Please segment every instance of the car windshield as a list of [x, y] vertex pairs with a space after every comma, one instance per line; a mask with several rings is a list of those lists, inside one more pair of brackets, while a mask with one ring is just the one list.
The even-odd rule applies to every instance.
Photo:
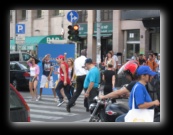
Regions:
[[21, 101], [17, 94], [15, 93], [11, 87], [10, 88], [10, 94], [9, 98], [10, 104], [10, 109], [21, 108], [25, 107], [24, 106]]

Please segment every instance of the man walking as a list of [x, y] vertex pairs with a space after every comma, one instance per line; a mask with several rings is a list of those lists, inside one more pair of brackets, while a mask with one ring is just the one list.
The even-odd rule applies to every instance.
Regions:
[[54, 96], [54, 101], [57, 102], [56, 94], [53, 84], [53, 78], [52, 74], [53, 68], [52, 62], [50, 60], [50, 54], [47, 54], [42, 60], [42, 62], [43, 72], [41, 77], [40, 92], [40, 97], [39, 95], [38, 100], [42, 98], [42, 90], [45, 86], [45, 85], [48, 81], [48, 88], [52, 88], [52, 89]]
[[87, 75], [86, 76], [84, 83], [84, 88], [86, 91], [84, 96], [87, 98], [88, 98], [88, 105], [89, 107], [91, 103], [94, 103], [93, 98], [98, 95], [98, 86], [100, 82], [100, 73], [98, 69], [93, 63], [91, 58], [87, 58], [85, 61], [85, 65], [86, 67], [89, 71]]
[[57, 63], [58, 62], [60, 66], [60, 75], [59, 82], [56, 88], [56, 91], [59, 98], [59, 104], [56, 106], [61, 106], [64, 102], [62, 94], [60, 92], [61, 89], [64, 88], [64, 91], [66, 96], [69, 102], [70, 98], [71, 100], [70, 89], [70, 79], [68, 75], [68, 64], [64, 61], [64, 57], [63, 55], [59, 55], [56, 59]]
[[85, 66], [85, 61], [87, 58], [86, 59], [87, 52], [86, 54], [86, 49], [82, 50], [81, 51], [81, 56], [75, 59], [74, 64], [74, 74], [75, 74], [77, 78], [76, 79], [76, 86], [77, 84], [76, 92], [75, 92], [70, 100], [67, 105], [66, 109], [69, 113], [70, 111], [70, 109], [74, 104], [77, 99], [81, 93], [83, 89], [83, 86], [84, 82], [87, 72], [88, 71], [84, 68]]

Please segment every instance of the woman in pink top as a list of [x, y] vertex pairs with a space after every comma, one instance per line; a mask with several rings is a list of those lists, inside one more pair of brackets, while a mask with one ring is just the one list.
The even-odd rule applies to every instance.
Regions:
[[37, 65], [34, 57], [31, 57], [27, 62], [28, 66], [29, 64], [30, 70], [30, 76], [29, 85], [30, 93], [32, 97], [32, 101], [38, 101], [37, 96], [38, 98], [37, 93], [37, 88], [39, 77], [40, 70], [38, 65]]

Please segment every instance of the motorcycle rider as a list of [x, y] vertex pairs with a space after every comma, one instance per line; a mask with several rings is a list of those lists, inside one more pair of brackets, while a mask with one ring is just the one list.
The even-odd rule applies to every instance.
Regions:
[[[138, 67], [139, 66], [137, 61], [135, 60], [131, 60], [129, 61], [120, 68], [118, 72], [119, 75], [123, 73], [124, 73], [126, 77], [130, 82], [131, 80], [131, 82], [120, 89], [112, 92], [106, 95], [100, 95], [99, 98], [102, 99], [113, 98], [117, 98], [121, 96], [129, 97], [131, 91], [133, 87], [136, 83], [137, 82], [137, 78], [136, 71]], [[115, 121], [118, 122], [124, 122], [124, 118], [126, 114], [123, 114], [118, 117], [117, 117]], [[154, 79], [153, 78], [151, 75], [149, 80], [150, 82]], [[149, 89], [148, 84], [146, 86], [147, 90]], [[160, 99], [160, 94], [158, 98]], [[155, 87], [152, 85], [151, 83], [152, 87]], [[160, 121], [160, 120], [161, 119], [157, 120]]]

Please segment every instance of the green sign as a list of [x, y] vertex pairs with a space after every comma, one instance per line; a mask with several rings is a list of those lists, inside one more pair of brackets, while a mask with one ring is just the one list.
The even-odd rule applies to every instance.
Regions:
[[79, 24], [79, 36], [83, 35], [87, 35], [87, 24]]
[[43, 43], [50, 44], [53, 42], [51, 41], [59, 40], [63, 40], [63, 37], [60, 35], [51, 35], [47, 36], [40, 41], [39, 43]]
[[[102, 22], [101, 25], [101, 33], [112, 33], [113, 32], [112, 23], [113, 22]], [[94, 26], [94, 33], [97, 33], [97, 23], [95, 23]]]

